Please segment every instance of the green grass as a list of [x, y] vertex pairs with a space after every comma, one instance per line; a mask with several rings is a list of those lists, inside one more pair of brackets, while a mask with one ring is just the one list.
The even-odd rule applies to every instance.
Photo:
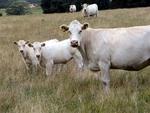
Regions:
[[111, 92], [109, 96], [105, 96], [102, 89], [101, 81], [96, 79], [95, 73], [94, 73], [87, 70], [79, 76], [75, 69], [74, 61], [69, 62], [68, 64], [64, 66], [61, 72], [57, 72], [53, 75], [45, 78], [45, 74], [42, 71], [35, 75], [30, 74], [26, 72], [25, 67], [21, 59], [21, 57], [16, 47], [12, 42], [22, 39], [31, 41], [42, 41], [54, 38], [59, 38], [57, 39], [62, 40], [68, 37], [68, 34], [60, 31], [59, 26], [62, 24], [68, 24], [71, 20], [77, 19], [82, 22], [88, 22], [92, 28], [119, 27], [123, 27], [141, 25], [150, 25], [150, 7], [146, 8], [123, 9], [100, 11], [98, 17], [99, 18], [83, 18], [80, 12], [76, 13], [46, 14], [48, 15], [38, 14], [29, 15], [21, 16], [5, 16], [0, 18], [0, 76], [0, 113], [150, 113], [150, 68], [148, 67], [140, 71], [136, 72], [131, 72], [119, 70], [111, 70]]
[[38, 7], [32, 8], [31, 10], [32, 14], [42, 14], [42, 10], [40, 6]]

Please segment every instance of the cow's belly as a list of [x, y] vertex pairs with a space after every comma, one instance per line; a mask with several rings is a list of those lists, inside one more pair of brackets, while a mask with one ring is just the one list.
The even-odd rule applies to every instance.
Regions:
[[57, 51], [59, 52], [54, 52], [51, 54], [46, 56], [47, 61], [52, 60], [53, 60], [54, 64], [64, 64], [71, 60], [72, 59], [72, 55], [68, 52], [70, 51]]
[[145, 69], [145, 67], [150, 65], [150, 58], [148, 58], [146, 59], [141, 61], [139, 60], [140, 61], [133, 60], [135, 61], [123, 62], [119, 62], [119, 59], [117, 63], [113, 63], [112, 61], [111, 65], [111, 69], [118, 69], [129, 70], [133, 71], [131, 70], [136, 71], [143, 69], [144, 67]]
[[69, 57], [56, 57], [52, 58], [54, 62], [54, 64], [64, 64], [71, 60], [73, 57], [71, 56], [67, 56]]
[[71, 60], [72, 58], [68, 59], [54, 59], [54, 64], [65, 64]]

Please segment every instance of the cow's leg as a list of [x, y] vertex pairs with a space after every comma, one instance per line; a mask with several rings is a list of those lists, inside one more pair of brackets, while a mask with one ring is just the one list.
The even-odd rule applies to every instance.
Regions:
[[73, 57], [75, 61], [78, 66], [78, 69], [81, 71], [83, 68], [83, 59], [80, 53], [78, 52], [76, 52], [73, 56]]
[[110, 67], [110, 63], [107, 63], [102, 61], [100, 62], [99, 63], [99, 64], [101, 72], [101, 81], [102, 79], [104, 89], [106, 94], [108, 94], [110, 89], [110, 71], [109, 73]]
[[48, 76], [52, 74], [53, 63], [52, 59], [50, 62], [49, 60], [46, 64], [46, 75]]
[[96, 18], [98, 15], [98, 10], [96, 13]]
[[29, 65], [23, 57], [22, 58], [23, 62], [25, 65], [27, 71], [29, 71]]
[[94, 16], [97, 17], [97, 14]]
[[65, 64], [58, 64], [58, 72], [61, 72], [63, 68], [63, 65]]

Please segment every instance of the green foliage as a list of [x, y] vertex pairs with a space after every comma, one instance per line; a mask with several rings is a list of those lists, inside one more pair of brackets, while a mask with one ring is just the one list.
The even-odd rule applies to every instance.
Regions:
[[13, 0], [0, 0], [0, 8], [5, 8], [9, 6], [12, 1]]
[[6, 14], [9, 15], [23, 15], [31, 13], [30, 12], [28, 5], [26, 2], [15, 2], [11, 4], [6, 10]]
[[26, 0], [27, 2], [40, 4], [41, 0]]

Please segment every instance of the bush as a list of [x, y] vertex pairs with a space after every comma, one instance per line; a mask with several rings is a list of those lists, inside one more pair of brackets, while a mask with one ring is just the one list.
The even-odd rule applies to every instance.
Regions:
[[2, 12], [1, 14], [0, 12], [0, 16], [3, 16]]
[[6, 14], [9, 15], [23, 15], [31, 13], [29, 9], [29, 7], [27, 3], [25, 2], [15, 2], [11, 4], [6, 10]]

